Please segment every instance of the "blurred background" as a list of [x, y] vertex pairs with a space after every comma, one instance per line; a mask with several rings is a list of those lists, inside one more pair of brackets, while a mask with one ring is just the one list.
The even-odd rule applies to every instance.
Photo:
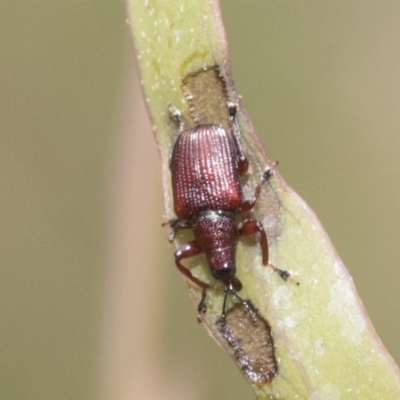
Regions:
[[[250, 399], [254, 396], [239, 372], [196, 321], [196, 313], [174, 264], [166, 233], [160, 226], [163, 215], [157, 151], [141, 99], [123, 1], [5, 1], [0, 1], [0, 221], [1, 250], [0, 255], [0, 398], [9, 400], [98, 399]], [[350, 272], [379, 336], [396, 361], [400, 363], [400, 244], [400, 131], [400, 3], [395, 0], [366, 1], [356, 0], [293, 2], [223, 0], [221, 5], [231, 54], [234, 78], [256, 130], [272, 159], [278, 160], [282, 175], [316, 212]]]

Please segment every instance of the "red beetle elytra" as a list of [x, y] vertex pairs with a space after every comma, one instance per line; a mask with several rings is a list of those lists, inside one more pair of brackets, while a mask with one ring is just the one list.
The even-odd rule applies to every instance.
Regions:
[[[182, 260], [204, 252], [213, 278], [222, 282], [225, 287], [225, 295], [222, 315], [225, 316], [226, 298], [228, 291], [240, 299], [236, 292], [241, 290], [242, 284], [236, 276], [235, 249], [238, 237], [252, 235], [259, 233], [262, 252], [262, 263], [268, 265], [268, 243], [266, 234], [261, 222], [255, 219], [247, 219], [241, 225], [236, 225], [236, 216], [241, 213], [250, 211], [254, 206], [259, 195], [262, 184], [272, 176], [272, 169], [266, 169], [251, 200], [243, 200], [241, 177], [248, 169], [248, 163], [241, 146], [239, 129], [236, 118], [236, 105], [228, 101], [229, 118], [231, 127], [229, 132], [219, 125], [210, 124], [200, 125], [185, 131], [180, 112], [170, 106], [171, 115], [179, 125], [180, 133], [173, 147], [170, 162], [175, 213], [178, 218], [168, 222], [172, 229], [169, 241], [173, 241], [177, 229], [193, 229], [195, 239], [180, 246], [175, 253], [175, 261], [178, 268], [186, 277], [203, 289], [202, 298], [198, 307], [199, 312], [206, 312], [205, 299], [209, 284], [192, 275], [191, 271], [182, 264]], [[272, 266], [285, 280], [289, 278], [289, 273]]]

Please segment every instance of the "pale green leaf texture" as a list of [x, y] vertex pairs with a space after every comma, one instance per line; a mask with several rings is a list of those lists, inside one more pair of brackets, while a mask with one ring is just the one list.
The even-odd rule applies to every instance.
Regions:
[[[316, 217], [304, 203], [285, 183], [277, 171], [263, 190], [253, 214], [262, 221], [268, 236], [271, 262], [280, 268], [291, 272], [293, 279], [285, 283], [272, 268], [262, 266], [259, 246], [256, 240], [248, 239], [239, 241], [237, 250], [238, 276], [244, 285], [240, 296], [251, 301], [261, 316], [271, 327], [279, 371], [269, 383], [251, 382], [259, 399], [400, 399], [400, 381], [398, 368], [377, 337], [358, 296], [351, 279]], [[209, 122], [226, 126], [226, 98], [240, 102], [232, 81], [226, 42], [218, 2], [204, 0], [131, 0], [128, 11], [139, 62], [144, 92], [162, 158], [166, 217], [174, 218], [168, 160], [173, 142], [178, 132], [167, 111], [168, 103], [179, 108], [190, 126], [200, 123]], [[244, 182], [244, 196], [250, 197], [265, 168], [272, 165], [252, 131], [252, 127], [241, 104], [239, 118], [244, 148], [250, 163], [250, 171]], [[222, 347], [237, 361], [229, 344], [221, 335], [217, 322], [221, 314], [223, 295], [223, 286], [216, 284], [207, 293], [207, 311], [202, 322]], [[212, 281], [208, 268], [200, 256], [187, 263], [195, 275], [206, 281]], [[199, 288], [188, 282], [189, 291], [195, 303], [199, 302], [201, 294]], [[222, 83], [213, 81], [213, 73], [216, 66], [226, 87], [217, 87]], [[186, 241], [189, 236], [185, 233], [177, 236], [177, 245]], [[191, 77], [197, 82], [205, 79], [197, 88], [189, 82]], [[229, 299], [230, 307], [234, 300]], [[187, 95], [188, 89], [193, 97]]]

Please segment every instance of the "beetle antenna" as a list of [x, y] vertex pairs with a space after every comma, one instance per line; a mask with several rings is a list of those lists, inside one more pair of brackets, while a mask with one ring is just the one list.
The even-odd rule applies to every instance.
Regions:
[[247, 302], [240, 296], [237, 293], [234, 289], [232, 284], [230, 282], [226, 287], [225, 285], [224, 293], [224, 297], [221, 317], [223, 324], [225, 324], [226, 318], [226, 306], [228, 293], [229, 293], [234, 297], [238, 299], [248, 311], [251, 311]]
[[228, 288], [226, 287], [225, 286], [224, 294], [224, 298], [223, 302], [222, 313], [221, 317], [224, 325], [225, 325], [226, 317], [226, 304], [228, 292]]

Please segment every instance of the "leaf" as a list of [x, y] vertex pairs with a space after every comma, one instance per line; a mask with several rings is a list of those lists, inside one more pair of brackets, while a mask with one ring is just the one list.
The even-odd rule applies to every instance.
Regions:
[[[285, 283], [273, 268], [262, 266], [259, 242], [251, 239], [240, 240], [237, 247], [237, 275], [244, 285], [239, 295], [249, 303], [242, 303], [229, 295], [227, 319], [221, 325], [221, 313], [224, 296], [224, 287], [213, 280], [203, 257], [197, 257], [187, 263], [195, 277], [214, 284], [207, 294], [207, 313], [202, 316], [203, 324], [218, 343], [232, 357], [254, 388], [259, 399], [389, 399], [400, 398], [400, 376], [398, 368], [378, 338], [367, 316], [350, 277], [315, 215], [308, 207], [286, 184], [275, 167], [274, 175], [263, 188], [254, 211], [254, 217], [262, 221], [268, 237], [270, 262], [280, 268], [291, 272], [293, 279]], [[250, 198], [266, 167], [273, 168], [257, 138], [233, 84], [226, 41], [218, 1], [192, 0], [131, 0], [128, 11], [142, 78], [142, 84], [162, 160], [162, 165], [166, 219], [174, 218], [172, 199], [171, 178], [168, 165], [169, 155], [179, 130], [167, 111], [169, 103], [180, 110], [188, 127], [206, 123], [220, 124], [229, 130], [226, 101], [231, 100], [239, 103], [238, 116], [244, 150], [250, 164], [250, 171], [243, 180], [245, 197]], [[194, 284], [187, 282], [189, 292], [195, 304], [199, 303], [202, 291]], [[176, 242], [177, 246], [187, 241], [191, 234], [179, 233]]]

